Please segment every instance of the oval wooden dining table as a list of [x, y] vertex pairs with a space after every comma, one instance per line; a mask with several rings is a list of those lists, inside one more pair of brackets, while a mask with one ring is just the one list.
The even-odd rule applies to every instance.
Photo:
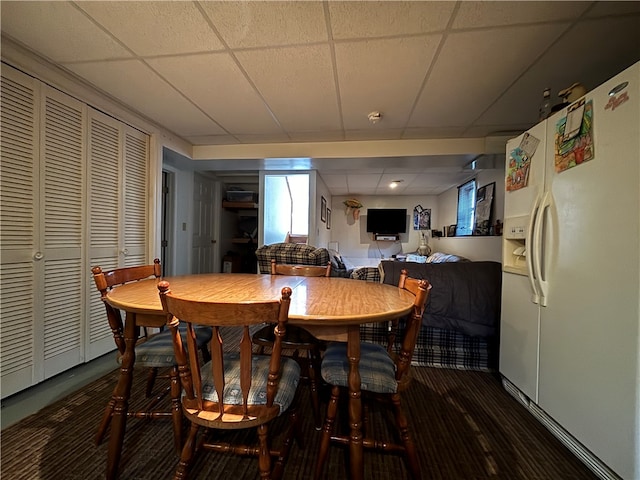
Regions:
[[[348, 341], [347, 356], [350, 361], [349, 384], [350, 462], [350, 478], [354, 480], [362, 479], [364, 475], [360, 378], [358, 367], [360, 356], [360, 324], [386, 321], [403, 317], [411, 311], [415, 297], [410, 292], [390, 285], [336, 277], [299, 277], [257, 274], [199, 274], [163, 278], [169, 282], [172, 293], [184, 298], [201, 301], [213, 301], [246, 302], [280, 298], [282, 287], [289, 286], [293, 290], [289, 313], [289, 322], [306, 328], [322, 340]], [[134, 348], [140, 326], [162, 326], [164, 320], [157, 284], [161, 280], [153, 278], [119, 286], [111, 290], [105, 300], [112, 306], [125, 311], [125, 352], [122, 359], [121, 372], [113, 399], [116, 403], [113, 415], [108, 464], [118, 466], [122, 441], [117, 442], [117, 436], [124, 435], [127, 412], [127, 400], [130, 394], [135, 356]]]

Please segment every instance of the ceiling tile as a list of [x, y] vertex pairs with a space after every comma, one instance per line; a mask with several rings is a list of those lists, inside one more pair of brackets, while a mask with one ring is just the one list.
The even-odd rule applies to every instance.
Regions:
[[56, 62], [71, 62], [93, 60], [108, 58], [126, 58], [132, 56], [130, 52], [95, 24], [69, 2], [13, 1], [9, 2], [3, 1], [1, 7], [1, 25], [3, 34], [7, 34], [46, 57]]
[[460, 7], [453, 23], [453, 29], [460, 29], [538, 23], [552, 21], [572, 20], [577, 18], [594, 2], [564, 1], [517, 1], [513, 2], [497, 1], [460, 1]]
[[[193, 2], [175, 1], [129, 1], [125, 2], [109, 1], [89, 1], [77, 3], [80, 7], [111, 33], [123, 42], [139, 56], [167, 55], [218, 50], [224, 48], [222, 43]], [[163, 32], [159, 36], [156, 32]]]
[[73, 64], [67, 66], [70, 70], [86, 79], [98, 88], [108, 93], [126, 105], [149, 118], [163, 118], [165, 126], [180, 135], [186, 136], [220, 134], [225, 132], [191, 103], [183, 97], [139, 60], [123, 60], [110, 62]]
[[345, 195], [349, 195], [349, 189], [345, 187], [334, 187], [331, 191], [332, 195], [336, 196]]
[[347, 177], [345, 173], [336, 174], [324, 173], [320, 175], [322, 179], [328, 188], [333, 192], [335, 188], [340, 188], [347, 189]]
[[355, 2], [330, 1], [328, 5], [331, 16], [331, 26], [334, 39], [356, 38], [361, 37], [365, 38], [434, 32], [444, 30], [455, 7], [455, 2], [421, 2], [413, 1], [401, 2], [377, 1]]
[[[557, 93], [575, 82], [581, 82], [588, 90], [592, 90], [609, 78], [609, 71], [622, 71], [640, 58], [640, 24], [637, 17], [614, 17], [585, 21], [567, 32], [553, 49], [548, 52], [529, 70], [528, 74], [518, 79], [507, 92], [478, 119], [477, 125], [493, 125], [494, 130], [501, 126], [513, 129], [518, 123], [528, 128], [538, 121], [538, 111], [517, 106], [524, 105], [537, 105], [541, 98], [544, 88], [550, 87], [552, 104], [560, 103]], [[578, 44], [581, 49], [600, 59], [598, 69], [594, 69], [591, 56], [577, 55], [575, 49]], [[608, 54], [611, 44], [617, 44], [615, 56]], [[558, 69], [555, 65], [565, 65], [564, 69]]]
[[298, 45], [319, 42], [324, 42], [328, 40], [322, 2], [310, 1], [293, 2], [235, 1], [222, 1], [220, 2], [201, 2], [201, 5], [229, 47], [234, 48], [244, 48], [289, 45]]
[[[345, 151], [359, 151], [348, 147], [377, 140], [437, 139], [446, 143], [470, 138], [514, 136], [535, 123], [542, 89], [549, 85], [556, 100], [558, 91], [579, 80], [590, 90], [640, 59], [640, 2], [392, 1], [328, 1], [241, 1], [197, 2], [131, 1], [126, 2], [2, 1], [2, 60], [37, 75], [49, 68], [42, 56], [79, 76], [165, 129], [168, 136], [192, 143], [194, 156], [206, 150], [219, 159], [200, 159], [194, 169], [255, 172], [261, 169], [311, 168], [339, 177], [343, 186], [330, 187], [333, 195], [387, 195], [386, 185], [364, 180], [362, 175], [383, 176], [415, 175], [415, 181], [407, 182], [393, 195], [432, 195], [465, 182], [473, 173], [461, 172], [462, 166], [478, 155], [472, 151], [466, 155], [335, 158], [266, 158], [268, 152], [282, 149], [272, 143], [340, 142]], [[383, 121], [372, 126], [366, 116], [373, 110], [383, 111]], [[392, 142], [387, 142], [383, 154], [394, 154]], [[25, 49], [32, 49], [39, 57], [32, 60]], [[290, 151], [306, 151], [305, 145], [293, 146]]]
[[353, 192], [367, 191], [373, 188], [377, 188], [379, 184], [381, 175], [377, 174], [353, 174], [348, 176], [348, 186], [350, 191]]
[[617, 15], [636, 14], [640, 13], [640, 2], [636, 1], [608, 1], [604, 2], [594, 2], [594, 7], [587, 12], [587, 17]]
[[282, 130], [272, 117], [266, 105], [228, 53], [209, 54], [167, 57], [146, 60], [148, 64], [230, 133], [235, 134], [281, 134]]
[[[453, 34], [449, 36], [420, 98], [410, 122], [412, 127], [470, 125], [503, 93], [505, 86], [517, 79], [536, 58], [568, 27], [564, 24], [542, 25], [502, 29], [500, 34], [486, 30]], [[529, 112], [524, 111], [519, 114], [524, 121]], [[464, 57], [465, 63], [459, 60]]]
[[304, 47], [291, 47], [254, 51], [237, 52], [237, 57], [260, 93], [270, 106], [280, 124], [288, 131], [295, 132], [337, 130], [341, 128], [337, 106], [337, 101], [329, 48], [325, 46], [308, 46]]
[[372, 111], [382, 111], [385, 128], [402, 128], [407, 124], [408, 118], [437, 48], [441, 36], [420, 36], [408, 38], [364, 41], [343, 43], [336, 45], [335, 50], [343, 118], [346, 129], [362, 129], [369, 124], [367, 114]]

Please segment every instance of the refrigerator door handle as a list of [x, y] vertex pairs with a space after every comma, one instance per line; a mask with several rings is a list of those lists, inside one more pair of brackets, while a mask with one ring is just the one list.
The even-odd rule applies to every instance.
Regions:
[[539, 304], [542, 306], [547, 306], [548, 282], [545, 280], [543, 266], [544, 258], [544, 240], [543, 236], [545, 232], [545, 214], [551, 206], [552, 198], [550, 192], [545, 192], [540, 203], [537, 214], [534, 229], [534, 245], [535, 255], [533, 260], [538, 293], [539, 293]]
[[549, 229], [550, 225], [547, 223], [548, 213], [552, 206], [553, 200], [553, 196], [551, 192], [547, 192], [542, 199], [542, 204], [540, 207], [540, 231], [539, 235], [540, 239], [539, 250], [539, 254], [537, 257], [537, 264], [536, 269], [538, 272], [538, 282], [540, 290], [540, 306], [547, 307], [547, 298], [549, 291], [549, 284], [546, 277], [546, 261], [544, 257], [545, 253], [544, 244], [545, 237], [549, 236]]
[[535, 304], [539, 304], [540, 300], [539, 288], [537, 282], [537, 273], [535, 270], [535, 264], [534, 259], [538, 253], [535, 248], [534, 240], [535, 234], [535, 227], [540, 210], [542, 195], [538, 194], [536, 197], [530, 217], [527, 233], [526, 242], [527, 250], [526, 260], [528, 272], [528, 277], [532, 291], [531, 301]]

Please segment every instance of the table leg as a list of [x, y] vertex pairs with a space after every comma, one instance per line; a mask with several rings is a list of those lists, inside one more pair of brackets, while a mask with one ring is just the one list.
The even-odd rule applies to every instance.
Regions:
[[135, 313], [126, 312], [124, 333], [125, 349], [122, 359], [119, 379], [113, 394], [114, 405], [108, 449], [106, 476], [107, 480], [116, 479], [118, 475], [118, 469], [126, 427], [126, 423], [128, 410], [128, 402], [132, 385], [133, 373], [135, 358], [135, 346], [138, 336], [138, 329], [136, 325], [136, 318]]
[[347, 354], [349, 365], [349, 377], [348, 381], [349, 389], [349, 413], [350, 435], [349, 445], [350, 451], [350, 480], [362, 480], [364, 476], [363, 451], [362, 422], [361, 383], [361, 379], [359, 371], [360, 351], [360, 330], [359, 325], [349, 326], [347, 349]]

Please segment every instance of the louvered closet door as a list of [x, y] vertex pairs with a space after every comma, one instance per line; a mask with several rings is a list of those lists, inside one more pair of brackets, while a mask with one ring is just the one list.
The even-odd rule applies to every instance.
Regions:
[[2, 164], [1, 187], [2, 203], [0, 305], [2, 312], [0, 319], [2, 331], [2, 397], [9, 395], [57, 374], [83, 361], [84, 309], [83, 265], [84, 195], [84, 146], [86, 107], [72, 98], [3, 64], [2, 75]]
[[[100, 266], [104, 270], [120, 267], [151, 263], [148, 257], [147, 206], [147, 191], [149, 136], [95, 110], [89, 109], [89, 176], [90, 204], [88, 237], [90, 249], [89, 257], [91, 266]], [[87, 361], [115, 349], [113, 336], [108, 324], [105, 310], [92, 278], [88, 274], [86, 285], [89, 290], [89, 312], [87, 343]]]
[[36, 318], [44, 320], [35, 324], [36, 338], [44, 340], [42, 345], [36, 345], [37, 364], [42, 364], [42, 372], [36, 372], [36, 380], [49, 378], [84, 361], [84, 279], [87, 275], [84, 271], [83, 254], [85, 179], [86, 106], [72, 98], [43, 84], [41, 100], [40, 140], [41, 176], [39, 198], [40, 243], [43, 257], [36, 265]]
[[121, 123], [90, 108], [89, 113], [88, 163], [89, 167], [89, 199], [90, 203], [89, 222], [89, 266], [86, 285], [89, 292], [89, 311], [87, 343], [87, 361], [115, 349], [113, 336], [108, 324], [105, 309], [90, 272], [90, 267], [99, 266], [105, 271], [122, 266], [120, 260], [120, 239], [122, 235], [120, 221], [123, 204], [120, 200], [122, 195], [122, 161], [124, 146]]
[[148, 216], [149, 211], [148, 206], [149, 153], [149, 136], [125, 125], [124, 174], [124, 215], [123, 219], [124, 225], [124, 264], [128, 266], [143, 264], [152, 261], [148, 257], [149, 236], [148, 227], [150, 223]]
[[0, 320], [0, 362], [1, 390], [3, 398], [35, 383], [34, 292], [36, 241], [36, 193], [38, 189], [38, 124], [37, 105], [40, 86], [39, 82], [3, 64], [0, 88], [0, 106], [2, 127], [0, 131], [0, 160], [2, 172], [0, 178], [0, 307], [1, 311]]

